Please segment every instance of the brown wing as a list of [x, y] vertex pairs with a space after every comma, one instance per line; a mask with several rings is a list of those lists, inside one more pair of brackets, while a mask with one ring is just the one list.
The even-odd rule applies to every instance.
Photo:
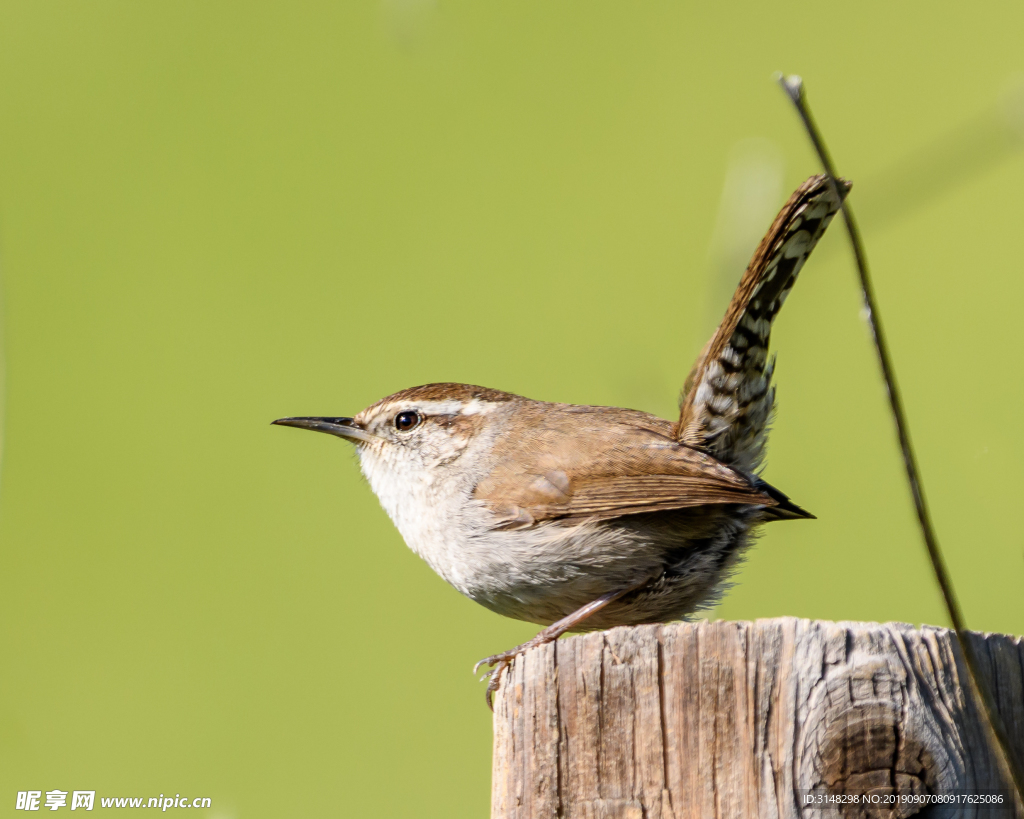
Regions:
[[[735, 293], [724, 318], [686, 380], [676, 436], [681, 443], [708, 451], [721, 461], [750, 474], [758, 468], [763, 457], [767, 427], [774, 404], [774, 391], [770, 383], [774, 364], [767, 356], [772, 323], [796, 280], [797, 275], [840, 206], [825, 175], [811, 177], [798, 188], [783, 207], [757, 249]], [[851, 184], [839, 180], [840, 195], [845, 196]]]
[[[647, 512], [720, 504], [753, 504], [767, 507], [786, 506], [784, 496], [709, 457], [672, 439], [672, 424], [645, 413], [616, 409], [537, 404], [532, 407], [536, 424], [521, 416], [518, 420], [532, 432], [501, 447], [501, 456], [490, 475], [476, 486], [473, 497], [487, 504], [499, 517], [499, 527], [519, 528], [554, 519], [606, 519]], [[557, 407], [558, 412], [544, 411], [544, 407]]]

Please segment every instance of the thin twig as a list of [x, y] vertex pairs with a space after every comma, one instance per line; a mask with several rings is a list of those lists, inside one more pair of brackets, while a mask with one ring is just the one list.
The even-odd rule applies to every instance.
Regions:
[[1024, 811], [1024, 777], [1014, 755], [1007, 732], [998, 712], [989, 685], [981, 673], [978, 658], [966, 632], [963, 616], [939, 546], [927, 507], [903, 407], [869, 275], [867, 262], [858, 228], [849, 205], [839, 194], [833, 163], [808, 107], [801, 77], [778, 73], [777, 80], [796, 108], [833, 187], [833, 192], [839, 200], [856, 263], [867, 320], [883, 376], [910, 489], [925, 545], [955, 634], [966, 663], [970, 680], [981, 704], [1000, 759], [1014, 786], [1019, 804]]

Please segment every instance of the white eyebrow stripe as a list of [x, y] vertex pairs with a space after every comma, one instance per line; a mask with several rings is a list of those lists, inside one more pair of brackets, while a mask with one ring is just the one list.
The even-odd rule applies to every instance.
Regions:
[[418, 408], [428, 415], [454, 415], [459, 414], [462, 410], [464, 405], [463, 401], [451, 400], [445, 401], [426, 401], [417, 403]]
[[462, 411], [462, 415], [479, 415], [488, 413], [492, 411], [495, 406], [491, 403], [482, 401], [478, 399], [473, 399], [465, 405]]
[[427, 415], [478, 415], [490, 412], [493, 408], [493, 404], [477, 399], [473, 399], [467, 402], [459, 400], [434, 400], [402, 402], [387, 409], [389, 413], [403, 409], [416, 409]]

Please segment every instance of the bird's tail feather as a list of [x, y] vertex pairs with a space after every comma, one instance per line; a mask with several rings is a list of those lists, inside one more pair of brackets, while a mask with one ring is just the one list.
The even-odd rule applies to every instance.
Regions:
[[[756, 471], [763, 458], [768, 427], [774, 404], [774, 388], [771, 383], [774, 362], [767, 355], [772, 324], [805, 262], [840, 206], [827, 177], [821, 174], [805, 181], [787, 201], [759, 246], [736, 291], [723, 320], [702, 353], [686, 381], [676, 431], [679, 442], [708, 451], [720, 461], [748, 473]], [[851, 187], [845, 180], [838, 180], [840, 195], [844, 197]]]

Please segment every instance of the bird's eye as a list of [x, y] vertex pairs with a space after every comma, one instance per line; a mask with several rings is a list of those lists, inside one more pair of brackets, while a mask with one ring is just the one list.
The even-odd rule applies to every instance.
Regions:
[[413, 429], [420, 424], [422, 419], [419, 413], [415, 411], [403, 411], [396, 415], [394, 422], [397, 430], [405, 432]]

